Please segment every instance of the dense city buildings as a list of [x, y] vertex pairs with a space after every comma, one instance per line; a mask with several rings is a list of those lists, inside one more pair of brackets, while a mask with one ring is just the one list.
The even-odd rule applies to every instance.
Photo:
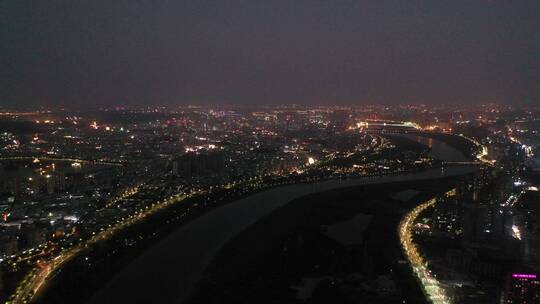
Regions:
[[[368, 179], [414, 175], [433, 170], [442, 176], [457, 168], [473, 168], [474, 172], [452, 180], [452, 195], [442, 194], [412, 214], [404, 227], [405, 246], [415, 249], [403, 261], [424, 270], [415, 272], [427, 298], [437, 294], [447, 303], [536, 303], [539, 294], [533, 274], [540, 271], [540, 227], [537, 159], [540, 146], [540, 109], [532, 107], [514, 107], [491, 104], [482, 106], [452, 107], [419, 105], [383, 106], [302, 106], [138, 108], [116, 108], [93, 111], [43, 110], [32, 112], [2, 111], [0, 115], [0, 245], [2, 302], [23, 303], [47, 291], [50, 278], [65, 267], [64, 276], [81, 267], [90, 272], [94, 260], [106, 265], [117, 258], [128, 261], [172, 231], [218, 207], [254, 193], [285, 185], [331, 180]], [[372, 222], [371, 216], [337, 220], [324, 226], [319, 237], [336, 242], [332, 250], [365, 257], [357, 264], [368, 269], [372, 256], [364, 254], [368, 247], [360, 235], [352, 236], [344, 232]], [[362, 288], [380, 293], [378, 297], [400, 301], [408, 297], [402, 290], [400, 279], [387, 273]], [[299, 290], [310, 286], [310, 292], [298, 291], [299, 298], [307, 302], [324, 280], [304, 278]], [[387, 199], [407, 202], [420, 192], [411, 188]], [[422, 272], [436, 275], [436, 292], [423, 285]], [[530, 277], [512, 276], [517, 273], [528, 273]], [[94, 291], [86, 291], [88, 299]]]
[[540, 304], [540, 0], [501, 1], [309, 1], [222, 1], [0, 0], [0, 304], [137, 304], [158, 303], [201, 304]]
[[528, 303], [538, 303], [540, 300], [540, 290], [539, 292], [540, 283], [538, 279], [536, 274], [527, 274], [515, 273], [508, 276], [508, 283], [505, 293], [504, 303], [512, 304], [517, 303], [527, 304]]

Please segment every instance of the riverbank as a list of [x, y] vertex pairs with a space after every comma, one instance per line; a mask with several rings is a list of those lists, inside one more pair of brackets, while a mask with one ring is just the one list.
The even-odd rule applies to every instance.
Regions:
[[300, 184], [281, 187], [261, 192], [227, 205], [215, 209], [183, 226], [138, 257], [92, 298], [91, 303], [105, 303], [128, 302], [134, 303], [155, 302], [178, 302], [188, 297], [194, 285], [201, 277], [204, 270], [224, 244], [246, 228], [274, 210], [297, 198], [309, 194], [338, 188], [385, 183], [437, 179], [466, 174], [473, 172], [475, 168], [464, 166], [448, 167], [443, 172], [440, 168], [427, 170], [410, 174], [342, 180], [335, 180], [310, 184]]
[[[227, 243], [205, 271], [202, 279], [198, 284], [189, 303], [300, 303], [299, 296], [307, 303], [402, 303], [403, 299], [409, 303], [424, 303], [423, 295], [409, 271], [400, 268], [401, 253], [396, 233], [397, 226], [402, 214], [423, 200], [443, 192], [453, 186], [454, 178], [449, 179], [381, 184], [334, 190], [305, 196], [291, 202], [258, 221]], [[370, 219], [365, 231], [354, 231], [352, 236], [347, 232], [356, 229], [354, 223], [359, 216]], [[397, 287], [386, 292], [377, 292], [379, 282], [386, 282]], [[341, 231], [342, 236], [328, 233], [333, 227], [347, 225], [346, 231]]]

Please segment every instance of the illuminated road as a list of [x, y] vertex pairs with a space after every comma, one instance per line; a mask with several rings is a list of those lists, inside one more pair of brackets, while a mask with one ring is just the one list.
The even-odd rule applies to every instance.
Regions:
[[280, 187], [260, 192], [210, 211], [204, 215], [186, 224], [145, 252], [137, 258], [118, 274], [101, 290], [91, 299], [90, 303], [100, 304], [109, 303], [180, 303], [186, 300], [194, 286], [201, 278], [203, 272], [214, 257], [228, 241], [258, 220], [280, 207], [295, 199], [309, 194], [328, 190], [360, 185], [433, 179], [466, 174], [474, 172], [477, 168], [467, 167], [451, 167], [442, 171], [438, 169], [430, 169], [423, 171], [409, 174], [340, 180], [333, 180], [310, 184], [298, 184]]
[[0, 116], [30, 116], [39, 115], [48, 114], [47, 112], [41, 113], [43, 112], [0, 112]]
[[[469, 173], [477, 169], [468, 167], [451, 167], [443, 169], [431, 169], [419, 172], [384, 176], [370, 176], [361, 178], [339, 181], [335, 180], [310, 184], [303, 184], [283, 187], [265, 191], [275, 194], [266, 203], [257, 200], [259, 193], [230, 205], [225, 206], [209, 213], [193, 222], [203, 222], [221, 212], [229, 213], [236, 210], [225, 218], [225, 226], [214, 234], [209, 235], [207, 231], [203, 231], [200, 239], [179, 239], [177, 244], [168, 243], [164, 240], [157, 246], [165, 246], [173, 248], [173, 252], [179, 251], [178, 244], [189, 244], [187, 250], [180, 253], [182, 263], [188, 263], [191, 270], [183, 272], [178, 280], [185, 283], [179, 287], [175, 280], [165, 284], [174, 284], [173, 289], [168, 286], [163, 287], [177, 292], [177, 295], [169, 299], [183, 299], [188, 295], [193, 285], [213, 256], [226, 241], [266, 214], [295, 198], [311, 193], [342, 187], [358, 185], [410, 180], [432, 179]], [[13, 303], [24, 303], [42, 290], [50, 277], [68, 261], [96, 243], [107, 239], [119, 230], [136, 223], [142, 219], [171, 204], [183, 201], [187, 197], [178, 195], [151, 205], [96, 232], [94, 236], [66, 249], [59, 253], [53, 253], [51, 246], [29, 253], [28, 258], [35, 260], [44, 256], [56, 256], [51, 260], [43, 259], [34, 270], [30, 272], [20, 284], [11, 299]], [[119, 195], [118, 199], [111, 200], [104, 209], [112, 207], [140, 191], [140, 184]], [[108, 165], [122, 165], [116, 163], [64, 158], [46, 158], [37, 158], [42, 161], [66, 161], [84, 163], [98, 163]], [[167, 249], [161, 249], [166, 253], [162, 262], [158, 257], [159, 263], [154, 270], [159, 272], [168, 267], [164, 261], [170, 261]], [[173, 235], [185, 233], [189, 234], [190, 229], [199, 229], [197, 224], [190, 223]], [[35, 157], [8, 157], [0, 160], [33, 160]], [[144, 260], [145, 254], [133, 263], [143, 259], [144, 264], [153, 264]], [[190, 195], [204, 195], [206, 191], [199, 191]], [[239, 218], [238, 222], [230, 223], [230, 219]], [[195, 252], [194, 256], [185, 256], [191, 253]], [[117, 277], [113, 282], [123, 280]], [[148, 285], [154, 289], [152, 282]], [[144, 294], [153, 294], [150, 292]]]
[[[416, 277], [420, 283], [426, 297], [431, 303], [438, 304], [448, 304], [452, 303], [441, 285], [428, 269], [427, 264], [419, 250], [418, 246], [414, 243], [413, 236], [413, 232], [414, 222], [422, 211], [436, 204], [437, 200], [436, 197], [416, 207], [404, 216], [400, 224], [398, 229], [401, 245], [406, 257], [412, 268]], [[445, 194], [449, 196], [455, 194], [455, 189]]]
[[479, 161], [485, 164], [489, 165], [493, 165], [493, 161], [491, 161], [487, 159], [486, 158], [488, 154], [487, 147], [483, 145], [477, 141], [473, 139], [468, 137], [461, 134], [457, 135], [458, 134], [454, 134], [469, 141], [475, 145], [475, 146], [481, 150], [477, 156], [476, 156]]
[[[51, 261], [42, 262], [20, 282], [18, 287], [12, 296], [11, 303], [16, 304], [27, 303], [45, 286], [52, 273], [60, 268], [67, 262], [76, 256], [86, 248], [91, 246], [100, 241], [106, 240], [120, 230], [136, 223], [158, 211], [170, 205], [184, 200], [190, 196], [179, 195], [169, 197], [165, 200], [157, 202], [151, 205], [139, 210], [134, 214], [125, 218], [113, 225], [96, 233], [89, 239], [77, 245], [63, 251]], [[204, 194], [204, 192], [200, 192], [189, 195], [191, 196]]]
[[[54, 255], [54, 248], [59, 244], [54, 241], [50, 241], [26, 250], [17, 255], [7, 258], [5, 262], [15, 267], [19, 264], [24, 263], [35, 264], [38, 260], [43, 259], [48, 256]], [[136, 194], [140, 191], [142, 185], [140, 183], [139, 185], [126, 189], [111, 199], [103, 208], [96, 210], [96, 214], [103, 211], [107, 210], [113, 207], [117, 207], [119, 205], [125, 200], [131, 197]], [[68, 238], [75, 230], [69, 232], [64, 235], [64, 239]]]
[[45, 157], [41, 157], [25, 156], [23, 157], [0, 157], [0, 161], [31, 161], [35, 160], [42, 161], [61, 161], [78, 163], [85, 164], [98, 164], [114, 166], [122, 166], [125, 164], [118, 162], [105, 161], [97, 160], [87, 160], [83, 159], [65, 158]]
[[139, 184], [135, 186], [127, 189], [115, 197], [110, 200], [106, 205], [96, 211], [99, 212], [108, 209], [114, 206], [124, 200], [133, 196], [139, 192], [143, 184]]

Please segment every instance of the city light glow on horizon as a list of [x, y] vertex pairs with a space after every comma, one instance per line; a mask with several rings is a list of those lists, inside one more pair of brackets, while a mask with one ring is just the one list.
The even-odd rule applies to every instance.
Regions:
[[519, 278], [536, 279], [537, 277], [537, 275], [533, 274], [512, 274], [512, 277], [515, 278]]

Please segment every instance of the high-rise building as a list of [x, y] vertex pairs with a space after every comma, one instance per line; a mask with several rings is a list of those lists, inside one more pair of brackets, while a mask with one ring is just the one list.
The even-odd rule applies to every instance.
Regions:
[[462, 238], [465, 246], [474, 245], [486, 240], [487, 234], [486, 230], [487, 206], [476, 203], [470, 203], [468, 204], [464, 204], [463, 208], [463, 212], [462, 223], [463, 234]]
[[190, 180], [194, 178], [206, 177], [220, 174], [224, 169], [224, 154], [220, 151], [206, 151], [204, 152], [200, 152], [188, 153], [181, 156], [173, 161], [172, 168], [173, 174], [184, 178]]
[[65, 181], [65, 174], [61, 172], [56, 172], [53, 174], [48, 176], [47, 181], [47, 190], [49, 194], [52, 194], [57, 192], [62, 191], [65, 189], [66, 182]]
[[514, 273], [509, 276], [507, 280], [506, 290], [504, 295], [504, 299], [503, 303], [508, 304], [535, 304], [540, 303], [540, 278], [535, 274]]

